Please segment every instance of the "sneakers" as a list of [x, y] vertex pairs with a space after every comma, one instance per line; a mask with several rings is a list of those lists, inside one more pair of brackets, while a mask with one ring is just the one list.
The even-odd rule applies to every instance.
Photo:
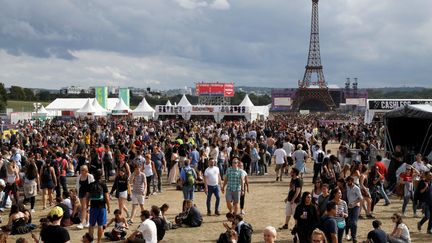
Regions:
[[386, 206], [387, 206], [391, 204], [390, 202], [387, 202], [383, 205]]
[[218, 216], [220, 215], [219, 211], [215, 211], [215, 215]]
[[420, 216], [416, 213], [412, 216], [415, 218], [420, 218]]
[[283, 225], [283, 226], [279, 228], [279, 230], [288, 229], [288, 225], [286, 224]]
[[82, 230], [84, 227], [82, 223], [81, 223], [77, 225], [76, 228]]
[[346, 235], [346, 240], [349, 241], [351, 241], [351, 235], [349, 234]]
[[371, 214], [365, 216], [370, 219], [375, 219], [375, 217]]
[[207, 216], [211, 216], [211, 211], [207, 211]]
[[84, 226], [85, 228], [89, 228], [89, 222], [87, 222]]
[[422, 226], [420, 222], [419, 223], [418, 221], [417, 226], [418, 231], [421, 231], [421, 228]]

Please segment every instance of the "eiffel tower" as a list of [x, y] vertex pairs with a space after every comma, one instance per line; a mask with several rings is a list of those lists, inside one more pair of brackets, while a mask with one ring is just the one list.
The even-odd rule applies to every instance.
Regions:
[[[312, 6], [311, 29], [309, 49], [308, 60], [305, 70], [303, 80], [298, 82], [299, 87], [296, 94], [292, 107], [293, 110], [329, 111], [335, 108], [335, 104], [328, 90], [327, 84], [324, 77], [323, 68], [320, 55], [319, 32], [318, 3], [319, 0], [312, 0]], [[312, 76], [315, 72], [317, 76], [317, 82], [311, 82]]]

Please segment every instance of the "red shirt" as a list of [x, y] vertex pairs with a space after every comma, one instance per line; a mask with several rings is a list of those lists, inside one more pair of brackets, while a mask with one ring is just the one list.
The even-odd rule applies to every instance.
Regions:
[[387, 172], [387, 170], [383, 162], [379, 161], [378, 160], [375, 164], [376, 167], [378, 167], [378, 170], [381, 175], [380, 178], [382, 180], [384, 180], [384, 178]]
[[408, 172], [404, 172], [400, 174], [400, 178], [405, 182], [412, 182], [413, 180], [413, 178], [412, 173]]

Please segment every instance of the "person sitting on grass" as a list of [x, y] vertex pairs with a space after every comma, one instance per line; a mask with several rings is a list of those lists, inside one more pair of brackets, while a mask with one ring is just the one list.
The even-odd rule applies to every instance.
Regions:
[[105, 232], [104, 234], [109, 240], [114, 241], [124, 240], [124, 238], [126, 235], [126, 229], [128, 229], [128, 226], [126, 218], [122, 216], [121, 211], [117, 208], [114, 212], [114, 218], [113, 218], [108, 222], [107, 227], [107, 228], [113, 223], [114, 223], [114, 227], [112, 231], [110, 232]]
[[63, 216], [63, 209], [57, 206], [55, 206], [50, 212], [48, 216], [48, 218], [50, 222], [50, 224], [43, 228], [42, 229], [40, 233], [41, 243], [70, 243], [70, 236], [67, 230], [59, 225]]
[[85, 233], [82, 237], [82, 243], [93, 243], [93, 239], [94, 240], [92, 236], [88, 233]]
[[176, 216], [176, 225], [180, 227], [184, 224], [185, 225], [192, 227], [197, 227], [201, 226], [202, 222], [202, 216], [200, 212], [195, 205], [194, 205], [192, 200], [184, 200], [183, 205], [183, 212]]

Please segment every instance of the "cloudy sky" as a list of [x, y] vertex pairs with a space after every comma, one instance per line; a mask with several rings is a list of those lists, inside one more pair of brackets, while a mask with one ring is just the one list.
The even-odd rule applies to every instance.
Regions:
[[[30, 87], [58, 88], [69, 85], [89, 86], [98, 85], [116, 85], [165, 89], [192, 86], [198, 81], [234, 81], [236, 85], [272, 87], [296, 87], [297, 81], [303, 77], [307, 56], [310, 26], [311, 0], [87, 0], [83, 1], [67, 0], [0, 0], [0, 83]], [[432, 87], [431, 73], [432, 59], [432, 1], [416, 0], [405, 1], [399, 0], [320, 0], [320, 37], [322, 62], [327, 83], [343, 85], [346, 77], [358, 77], [362, 87], [415, 86]]]

